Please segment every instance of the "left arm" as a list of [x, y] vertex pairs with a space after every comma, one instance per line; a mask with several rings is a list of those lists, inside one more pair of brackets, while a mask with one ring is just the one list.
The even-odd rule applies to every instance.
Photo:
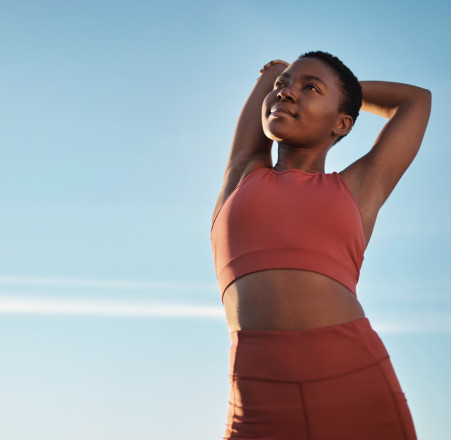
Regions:
[[367, 224], [367, 236], [371, 234], [377, 214], [379, 210], [415, 157], [419, 149], [428, 123], [431, 107], [431, 94], [429, 90], [410, 85], [397, 83], [377, 81], [362, 81], [363, 103], [361, 109], [389, 119], [378, 136], [371, 150], [341, 173], [343, 177], [350, 185], [359, 205], [363, 217]]

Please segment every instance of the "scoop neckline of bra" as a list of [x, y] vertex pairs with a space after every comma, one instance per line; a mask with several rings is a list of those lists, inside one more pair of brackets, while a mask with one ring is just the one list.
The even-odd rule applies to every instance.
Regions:
[[306, 175], [312, 175], [310, 176], [319, 175], [324, 175], [329, 174], [331, 173], [319, 172], [309, 172], [298, 169], [293, 168], [289, 168], [285, 170], [279, 171], [278, 171], [273, 168], [266, 168], [269, 170], [277, 174], [280, 174], [288, 172], [299, 172]]

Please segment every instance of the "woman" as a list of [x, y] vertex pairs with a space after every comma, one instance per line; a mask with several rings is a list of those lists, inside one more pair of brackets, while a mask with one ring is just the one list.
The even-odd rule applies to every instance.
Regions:
[[[216, 270], [231, 336], [230, 369], [231, 388], [225, 439], [298, 440], [380, 440], [415, 439], [416, 435], [409, 408], [383, 343], [372, 328], [356, 296], [356, 287], [365, 249], [370, 239], [379, 210], [416, 155], [422, 141], [430, 113], [431, 96], [428, 90], [405, 84], [358, 80], [338, 58], [320, 51], [306, 53], [290, 65], [282, 61], [272, 61], [265, 66], [241, 113], [236, 129], [223, 183], [213, 215], [212, 244]], [[350, 132], [361, 108], [389, 119], [370, 151], [340, 173], [325, 174], [325, 158], [330, 148]], [[271, 153], [272, 141], [278, 141], [278, 161], [273, 167]]]

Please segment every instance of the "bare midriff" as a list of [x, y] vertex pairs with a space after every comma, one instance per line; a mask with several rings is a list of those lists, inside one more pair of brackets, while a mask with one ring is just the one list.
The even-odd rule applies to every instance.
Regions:
[[348, 289], [338, 282], [324, 275], [314, 272], [290, 269], [274, 269], [252, 273], [235, 280], [224, 292], [223, 299], [229, 331], [248, 330], [264, 330], [289, 331], [325, 327], [356, 320], [366, 317], [364, 311], [355, 295]]

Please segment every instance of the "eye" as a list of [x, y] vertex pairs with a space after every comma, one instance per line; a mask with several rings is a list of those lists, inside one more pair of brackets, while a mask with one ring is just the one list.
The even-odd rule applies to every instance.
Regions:
[[274, 88], [283, 87], [284, 87], [283, 81], [282, 83], [280, 80], [276, 80], [274, 84]]
[[307, 84], [303, 87], [307, 90], [312, 90], [316, 92], [319, 92], [319, 90], [315, 85], [310, 83], [311, 84]]

